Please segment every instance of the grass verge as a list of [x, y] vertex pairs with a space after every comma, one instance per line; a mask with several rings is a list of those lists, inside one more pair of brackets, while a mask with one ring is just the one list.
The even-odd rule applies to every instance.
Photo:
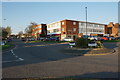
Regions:
[[59, 43], [70, 42], [68, 41], [30, 41], [31, 43], [35, 43], [39, 42], [44, 43]]
[[3, 51], [4, 50], [11, 48], [13, 45], [9, 43], [9, 45], [7, 42], [7, 44], [0, 46], [0, 49], [1, 47]]
[[101, 41], [104, 42], [120, 42], [120, 40], [107, 40], [105, 41]]

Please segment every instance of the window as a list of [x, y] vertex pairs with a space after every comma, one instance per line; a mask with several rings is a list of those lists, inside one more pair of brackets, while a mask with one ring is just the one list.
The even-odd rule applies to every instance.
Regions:
[[73, 31], [76, 31], [76, 28], [73, 28]]
[[62, 28], [62, 31], [64, 31], [64, 28]]
[[62, 22], [62, 25], [64, 25], [64, 22]]
[[47, 32], [50, 33], [49, 29]]
[[54, 29], [53, 32], [59, 32], [61, 30], [57, 29]]
[[76, 22], [73, 22], [73, 25], [76, 25]]
[[81, 23], [81, 26], [84, 26], [85, 23]]

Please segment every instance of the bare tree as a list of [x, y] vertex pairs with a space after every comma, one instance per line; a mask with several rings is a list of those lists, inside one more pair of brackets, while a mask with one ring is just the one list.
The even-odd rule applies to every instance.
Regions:
[[37, 23], [33, 22], [31, 22], [29, 26], [28, 24], [28, 27], [25, 28], [25, 32], [27, 35], [28, 36], [32, 36], [32, 31], [33, 27], [37, 25]]
[[20, 31], [18, 34], [18, 35], [20, 39], [23, 34], [23, 31]]

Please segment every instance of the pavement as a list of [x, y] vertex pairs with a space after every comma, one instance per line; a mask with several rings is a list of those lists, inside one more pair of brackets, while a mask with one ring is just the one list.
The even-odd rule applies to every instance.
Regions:
[[[2, 74], [3, 78], [37, 78], [35, 77], [42, 78], [82, 78], [118, 78], [118, 55], [119, 51], [117, 49], [120, 43], [105, 43], [104, 46], [110, 49], [116, 49], [117, 51], [113, 54], [97, 56], [74, 56], [65, 54], [61, 51], [65, 48], [69, 46], [67, 45], [69, 44], [46, 45], [48, 44], [38, 43], [24, 43], [18, 40], [15, 40], [14, 44], [18, 46], [11, 51], [6, 52], [1, 56], [3, 57], [2, 70]], [[44, 45], [46, 46], [43, 46]], [[19, 57], [16, 57], [17, 56]]]

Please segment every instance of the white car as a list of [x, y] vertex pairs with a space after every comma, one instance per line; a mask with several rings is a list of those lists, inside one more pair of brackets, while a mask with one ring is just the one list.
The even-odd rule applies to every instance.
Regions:
[[97, 46], [97, 43], [95, 42], [90, 42], [89, 41], [88, 46], [93, 47], [93, 46]]
[[66, 38], [61, 41], [72, 41], [74, 40], [70, 38]]
[[5, 43], [4, 42], [0, 42], [0, 45], [5, 45]]

